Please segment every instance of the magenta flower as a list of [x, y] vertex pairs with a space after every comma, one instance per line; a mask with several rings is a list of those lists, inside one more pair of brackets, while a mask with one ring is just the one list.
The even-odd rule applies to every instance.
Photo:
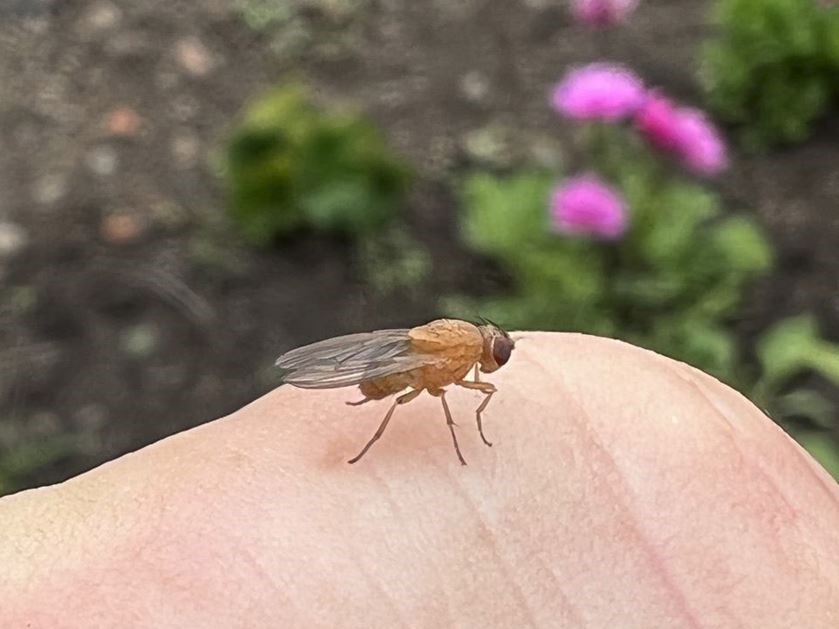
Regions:
[[551, 198], [551, 215], [554, 226], [560, 231], [570, 234], [585, 234], [613, 240], [623, 234], [626, 228], [627, 218], [625, 204], [620, 194], [593, 174], [587, 174], [567, 179], [554, 189]]
[[641, 79], [631, 71], [621, 65], [604, 63], [594, 63], [570, 71], [554, 89], [552, 97], [553, 106], [558, 112], [571, 118], [617, 120], [631, 115], [645, 102], [645, 91]]
[[635, 125], [644, 137], [653, 145], [661, 149], [673, 151], [677, 150], [679, 143], [679, 118], [676, 108], [670, 100], [655, 91], [651, 91], [644, 103], [635, 114]]
[[691, 108], [677, 108], [669, 99], [655, 91], [651, 91], [644, 103], [635, 114], [635, 125], [641, 133], [652, 145], [676, 155], [685, 166], [697, 173], [705, 175], [715, 174], [726, 167], [727, 161], [725, 144], [715, 127], [701, 111]]
[[634, 11], [638, 4], [638, 0], [571, 0], [571, 12], [576, 19], [591, 26], [599, 27], [612, 25], [623, 20]]
[[716, 128], [703, 112], [696, 109], [685, 108], [679, 111], [679, 151], [686, 165], [691, 169], [700, 174], [710, 175], [718, 173], [727, 166], [727, 157], [725, 145]]

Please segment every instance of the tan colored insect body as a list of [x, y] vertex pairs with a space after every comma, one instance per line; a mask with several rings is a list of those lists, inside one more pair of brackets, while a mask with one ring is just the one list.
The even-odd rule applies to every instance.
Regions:
[[[383, 433], [396, 407], [414, 399], [424, 390], [441, 400], [458, 458], [465, 465], [454, 430], [454, 425], [445, 397], [445, 387], [452, 384], [483, 392], [486, 396], [476, 412], [478, 428], [484, 442], [491, 446], [483, 434], [481, 414], [496, 390], [493, 384], [479, 381], [479, 370], [489, 374], [507, 362], [514, 345], [508, 334], [490, 322], [479, 326], [462, 320], [442, 319], [411, 329], [388, 330], [337, 337], [292, 350], [279, 358], [276, 365], [286, 370], [284, 382], [303, 388], [329, 388], [358, 385], [364, 397], [360, 402], [347, 403], [353, 405], [381, 399], [408, 389], [409, 391], [397, 397], [374, 435], [364, 448], [350, 463], [357, 462]], [[465, 381], [466, 376], [474, 366], [474, 381]]]
[[449, 385], [461, 380], [467, 375], [472, 366], [479, 362], [483, 348], [483, 338], [477, 326], [463, 321], [442, 319], [408, 331], [412, 352], [418, 355], [430, 355], [435, 357], [434, 361], [406, 372], [369, 380], [360, 384], [361, 392], [370, 399], [381, 399], [409, 387], [416, 389], [434, 389]]

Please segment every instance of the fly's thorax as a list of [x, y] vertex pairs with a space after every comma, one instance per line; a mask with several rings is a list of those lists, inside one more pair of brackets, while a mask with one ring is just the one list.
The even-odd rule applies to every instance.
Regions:
[[504, 330], [493, 324], [486, 324], [479, 327], [483, 340], [483, 347], [480, 362], [480, 370], [485, 373], [490, 373], [495, 371], [507, 363], [515, 346], [515, 343]]

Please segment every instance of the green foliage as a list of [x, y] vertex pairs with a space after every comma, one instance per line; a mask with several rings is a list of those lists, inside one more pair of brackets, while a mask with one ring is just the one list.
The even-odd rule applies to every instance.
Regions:
[[266, 37], [270, 51], [283, 63], [289, 64], [303, 56], [328, 57], [342, 57], [363, 45], [363, 39], [358, 36], [362, 28], [361, 18], [369, 7], [370, 0], [236, 0], [235, 7], [242, 19], [250, 28]]
[[834, 478], [839, 479], [839, 448], [833, 440], [826, 434], [811, 431], [807, 431], [796, 435], [796, 438], [799, 442]]
[[839, 384], [839, 347], [820, 338], [816, 322], [812, 316], [806, 315], [785, 320], [779, 323], [761, 339], [757, 349], [763, 367], [764, 381], [773, 385], [788, 379], [804, 368], [812, 369], [820, 373], [835, 384]]
[[752, 283], [770, 270], [773, 256], [768, 242], [754, 221], [742, 214], [724, 215], [715, 196], [695, 183], [663, 177], [645, 161], [627, 161], [612, 175], [620, 181], [632, 211], [631, 228], [620, 241], [606, 242], [563, 235], [551, 229], [548, 213], [549, 195], [555, 178], [543, 172], [525, 172], [502, 178], [481, 172], [467, 177], [462, 186], [462, 234], [471, 249], [499, 260], [512, 277], [514, 287], [509, 294], [478, 298], [460, 296], [445, 298], [443, 306], [451, 315], [474, 318], [478, 313], [515, 329], [554, 329], [616, 336], [696, 366], [745, 391], [762, 409], [789, 427], [827, 468], [838, 473], [839, 450], [829, 435], [836, 417], [832, 403], [815, 390], [794, 388], [802, 373], [814, 373], [839, 386], [839, 346], [821, 339], [814, 318], [804, 315], [779, 322], [758, 340], [755, 362], [737, 337], [733, 324], [739, 318], [744, 297]]
[[307, 229], [358, 236], [377, 232], [397, 214], [410, 181], [407, 170], [388, 149], [380, 132], [372, 123], [359, 115], [327, 111], [315, 105], [303, 89], [294, 84], [276, 89], [255, 101], [247, 110], [228, 147], [225, 172], [230, 196], [230, 212], [246, 237], [254, 243], [265, 244], [303, 229]]
[[454, 299], [445, 304], [457, 314], [473, 316], [476, 312], [517, 328], [574, 330], [620, 337], [697, 365], [731, 382], [737, 378], [738, 351], [729, 320], [737, 314], [742, 294], [751, 282], [771, 267], [771, 249], [756, 225], [744, 216], [723, 216], [715, 197], [696, 184], [682, 180], [662, 181], [642, 166], [623, 169], [628, 204], [633, 209], [632, 228], [620, 242], [608, 243], [566, 236], [551, 231], [546, 210], [553, 176], [531, 172], [504, 178], [478, 173], [464, 180], [462, 233], [473, 249], [499, 259], [512, 275], [516, 287], [514, 294], [482, 300]]
[[704, 53], [704, 72], [711, 104], [723, 118], [745, 127], [744, 138], [752, 146], [801, 141], [809, 135], [813, 123], [839, 100], [839, 83], [835, 80], [839, 69], [839, 7], [824, 5], [816, 0], [717, 0], [719, 26], [718, 34], [707, 46]]
[[44, 438], [40, 440], [31, 440], [17, 444], [15, 448], [10, 450], [4, 449], [0, 450], [0, 496], [16, 491], [21, 487], [21, 479], [73, 453], [76, 449], [75, 441], [70, 437], [57, 435]]
[[553, 329], [616, 336], [694, 365], [745, 391], [759, 406], [780, 422], [807, 419], [808, 429], [790, 423], [792, 431], [823, 465], [839, 477], [839, 450], [830, 436], [835, 414], [832, 403], [815, 390], [795, 388], [795, 378], [812, 371], [839, 386], [839, 346], [820, 338], [814, 318], [804, 315], [779, 322], [758, 340], [755, 364], [733, 330], [749, 286], [771, 269], [773, 255], [768, 242], [754, 221], [743, 215], [723, 215], [715, 196], [696, 184], [663, 177], [642, 160], [626, 161], [619, 172], [612, 173], [622, 182], [632, 214], [631, 228], [620, 241], [607, 243], [564, 235], [551, 230], [547, 208], [554, 177], [544, 172], [525, 172], [502, 178], [481, 172], [467, 177], [462, 184], [462, 234], [471, 249], [499, 260], [512, 277], [514, 287], [509, 294], [478, 298], [456, 296], [445, 299], [442, 307], [451, 315], [472, 318], [479, 314], [516, 329]]
[[286, 24], [295, 17], [295, 8], [293, 3], [288, 0], [238, 0], [237, 8], [245, 22], [252, 30], [263, 31], [279, 27]]

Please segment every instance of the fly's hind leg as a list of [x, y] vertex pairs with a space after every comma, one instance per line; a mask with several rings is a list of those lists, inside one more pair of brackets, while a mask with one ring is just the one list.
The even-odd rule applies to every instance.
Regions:
[[445, 399], [445, 390], [441, 389], [428, 389], [429, 393], [434, 396], [440, 398], [453, 441], [454, 446], [458, 459], [462, 465], [466, 465], [466, 462], [461, 453], [454, 428], [455, 424], [452, 418], [451, 412]]
[[350, 406], [359, 406], [367, 402], [372, 401], [373, 398], [365, 397], [364, 398], [358, 401], [353, 402], [351, 401], [346, 401], [345, 403]]
[[[370, 448], [383, 434], [390, 420], [397, 405], [404, 405], [417, 397], [421, 393], [422, 389], [416, 389], [408, 392], [396, 398], [396, 399], [386, 414], [379, 427], [373, 436], [358, 455], [347, 462], [353, 464], [360, 460], [363, 456]], [[358, 405], [370, 400], [370, 398], [366, 398], [360, 402], [350, 405]]]
[[474, 375], [475, 381], [471, 382], [462, 380], [455, 383], [457, 385], [469, 389], [480, 391], [486, 395], [482, 402], [476, 410], [476, 420], [479, 433], [483, 441], [487, 446], [492, 447], [492, 443], [487, 440], [483, 432], [482, 425], [482, 413], [486, 408], [491, 398], [497, 390], [495, 386], [491, 383], [485, 382], [480, 382], [478, 367], [476, 364]]

